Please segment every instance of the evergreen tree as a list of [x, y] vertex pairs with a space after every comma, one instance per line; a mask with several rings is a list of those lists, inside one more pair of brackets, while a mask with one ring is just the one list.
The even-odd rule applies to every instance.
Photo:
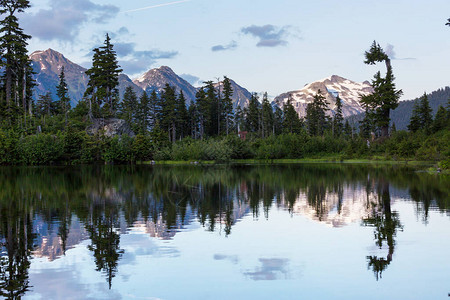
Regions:
[[197, 139], [198, 135], [198, 129], [199, 119], [197, 107], [196, 102], [192, 101], [188, 109], [188, 132], [190, 136], [194, 139]]
[[414, 105], [409, 125], [407, 127], [408, 130], [412, 132], [416, 132], [417, 130], [421, 129], [420, 114], [420, 107], [419, 100], [416, 100], [414, 104]]
[[293, 105], [292, 104], [292, 98], [290, 94], [287, 102], [283, 107], [283, 121], [282, 125], [285, 132], [292, 133], [299, 133], [301, 129], [302, 125], [302, 123]]
[[178, 136], [180, 140], [189, 134], [188, 130], [188, 112], [186, 106], [186, 100], [182, 91], [181, 91], [176, 100], [176, 105], [175, 109], [176, 111], [176, 126], [178, 129]]
[[160, 101], [157, 94], [155, 90], [153, 90], [150, 95], [149, 100], [149, 105], [150, 121], [149, 119], [150, 124], [149, 124], [152, 128], [157, 125], [156, 124], [160, 118], [161, 111], [160, 102]]
[[324, 132], [327, 126], [328, 119], [326, 115], [326, 111], [328, 110], [328, 103], [325, 98], [322, 94], [321, 90], [319, 90], [314, 97], [312, 103], [308, 103], [306, 110], [306, 119], [307, 127], [309, 134], [313, 136], [318, 135], [323, 135]]
[[[151, 118], [151, 103], [149, 98], [145, 90], [139, 98], [137, 118], [138, 129], [139, 133], [144, 134], [147, 132], [150, 126]], [[155, 95], [156, 97], [156, 92]]]
[[161, 95], [161, 128], [168, 133], [169, 141], [174, 142], [176, 141], [177, 131], [177, 119], [176, 108], [177, 104], [175, 88], [171, 87], [167, 82], [166, 85]]
[[2, 0], [0, 3], [0, 15], [6, 15], [4, 19], [0, 21], [0, 51], [2, 58], [0, 62], [3, 69], [1, 92], [4, 96], [4, 100], [0, 100], [0, 106], [3, 117], [10, 120], [10, 124], [18, 117], [17, 113], [20, 112], [26, 120], [26, 115], [31, 112], [31, 90], [34, 85], [34, 82], [31, 77], [32, 71], [31, 63], [28, 58], [26, 46], [28, 45], [27, 40], [32, 37], [24, 33], [22, 28], [20, 28], [18, 19], [15, 14], [23, 12], [31, 6], [28, 0]]
[[56, 89], [57, 95], [59, 99], [58, 103], [60, 113], [64, 115], [65, 123], [66, 127], [67, 126], [68, 118], [68, 113], [71, 107], [70, 106], [70, 99], [68, 95], [68, 87], [65, 78], [64, 67], [62, 67], [61, 70], [59, 77], [59, 83], [56, 87]]
[[139, 105], [138, 101], [137, 96], [132, 87], [128, 86], [125, 90], [120, 108], [120, 115], [122, 119], [123, 119], [131, 126], [135, 129], [138, 127], [136, 123], [137, 123], [136, 120], [138, 116], [138, 111]]
[[246, 126], [245, 123], [246, 122], [245, 117], [245, 111], [239, 106], [237, 106], [235, 116], [235, 122], [236, 130], [239, 134], [240, 131], [244, 131]]
[[365, 112], [363, 120], [359, 121], [359, 133], [362, 138], [366, 138], [366, 139], [370, 138], [372, 133], [375, 131], [374, 120], [374, 116], [373, 114], [365, 104]]
[[352, 137], [352, 129], [350, 125], [348, 120], [346, 120], [344, 126], [344, 132], [347, 137]]
[[419, 101], [415, 102], [411, 118], [410, 119], [410, 123], [407, 127], [410, 131], [414, 132], [418, 130], [425, 129], [426, 131], [430, 131], [433, 120], [432, 115], [432, 110], [429, 104], [428, 97], [425, 92]]
[[338, 95], [336, 98], [336, 108], [333, 120], [333, 136], [335, 136], [336, 137], [341, 135], [342, 133], [344, 124], [343, 123], [342, 101], [339, 97]]
[[219, 98], [213, 83], [212, 81], [205, 82], [206, 98], [206, 102], [208, 105], [208, 111], [209, 109], [207, 121], [205, 125], [208, 125], [205, 127], [207, 135], [212, 136], [219, 134], [219, 121], [218, 117], [219, 113]]
[[445, 129], [447, 127], [449, 127], [450, 123], [449, 112], [442, 106], [439, 107], [434, 120], [432, 124], [432, 131], [435, 132]]
[[258, 100], [258, 97], [256, 93], [253, 93], [249, 102], [249, 104], [246, 110], [245, 116], [246, 122], [246, 129], [250, 132], [259, 133], [260, 127], [260, 104]]
[[108, 117], [113, 116], [117, 107], [118, 101], [118, 75], [123, 70], [119, 68], [116, 56], [116, 53], [113, 49], [113, 44], [111, 44], [109, 35], [106, 33], [106, 38], [103, 46], [94, 49], [93, 61], [92, 66], [86, 73], [89, 77], [88, 85], [85, 93], [85, 97], [88, 97], [89, 101], [90, 116], [98, 117], [96, 116]]
[[226, 133], [228, 136], [233, 120], [233, 105], [232, 100], [233, 90], [232, 88], [230, 79], [228, 77], [224, 76], [223, 85], [223, 89], [222, 110], [222, 117], [224, 121], [225, 125]]
[[273, 115], [274, 115], [273, 122], [273, 133], [274, 135], [278, 135], [282, 133], [283, 127], [283, 112], [278, 105], [275, 107]]
[[55, 104], [52, 99], [51, 94], [52, 93], [48, 92], [47, 93], [43, 95], [39, 95], [39, 97], [36, 104], [36, 116], [39, 118], [43, 119], [43, 124], [45, 125], [46, 123], [46, 119], [54, 114], [57, 110], [57, 108]]
[[273, 128], [274, 120], [273, 110], [271, 105], [268, 100], [268, 96], [266, 91], [263, 96], [262, 107], [262, 113], [261, 111], [262, 117], [262, 123], [261, 121], [262, 127], [262, 137], [267, 137], [273, 134]]
[[390, 111], [394, 109], [398, 106], [398, 100], [402, 94], [402, 90], [396, 90], [394, 82], [395, 77], [394, 76], [392, 70], [391, 62], [388, 56], [378, 44], [374, 41], [369, 51], [365, 53], [365, 64], [373, 65], [379, 62], [385, 62], [387, 70], [386, 77], [382, 77], [380, 72], [376, 73], [372, 82], [372, 86], [374, 89], [374, 93], [366, 96], [362, 96], [360, 102], [366, 105], [373, 112], [377, 126], [381, 128], [381, 137], [387, 137], [388, 133], [390, 118]]
[[198, 120], [198, 129], [200, 138], [203, 139], [207, 131], [209, 125], [210, 117], [210, 105], [206, 96], [205, 88], [201, 87], [196, 94], [196, 105]]

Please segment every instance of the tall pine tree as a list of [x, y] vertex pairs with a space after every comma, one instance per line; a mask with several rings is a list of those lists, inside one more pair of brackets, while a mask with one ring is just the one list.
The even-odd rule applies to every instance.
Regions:
[[118, 76], [122, 70], [119, 66], [116, 56], [116, 52], [114, 51], [108, 34], [106, 34], [106, 38], [103, 46], [93, 49], [94, 52], [92, 66], [86, 73], [89, 77], [88, 85], [84, 95], [89, 98], [90, 115], [96, 117], [110, 117], [114, 115], [117, 108], [119, 93], [117, 87], [119, 83], [118, 80]]
[[65, 78], [65, 70], [62, 66], [61, 71], [59, 77], [59, 83], [56, 87], [56, 93], [59, 99], [58, 102], [59, 109], [60, 113], [64, 115], [65, 123], [66, 127], [67, 126], [68, 118], [68, 114], [71, 108], [70, 102], [70, 98], [68, 94], [68, 87]]
[[382, 77], [380, 72], [376, 73], [372, 82], [372, 86], [375, 92], [369, 95], [362, 96], [360, 102], [368, 107], [374, 115], [376, 124], [380, 128], [382, 137], [387, 137], [389, 133], [390, 111], [394, 109], [398, 106], [398, 101], [402, 94], [402, 90], [397, 90], [394, 83], [395, 78], [393, 74], [390, 58], [388, 56], [378, 44], [374, 41], [369, 51], [365, 51], [365, 64], [373, 65], [379, 62], [385, 62], [387, 71], [385, 77]]
[[20, 28], [18, 19], [15, 14], [23, 12], [31, 6], [28, 0], [2, 0], [0, 3], [0, 15], [6, 15], [4, 19], [0, 21], [0, 50], [2, 58], [0, 63], [3, 68], [1, 92], [4, 96], [4, 100], [0, 104], [3, 117], [10, 120], [10, 125], [18, 116], [18, 112], [23, 115], [25, 120], [27, 113], [30, 114], [32, 105], [31, 90], [34, 85], [32, 78], [32, 71], [31, 62], [28, 58], [27, 51], [27, 40], [32, 37], [24, 33], [22, 28]]
[[232, 126], [233, 120], [233, 105], [232, 100], [233, 90], [232, 88], [230, 79], [228, 77], [224, 76], [223, 85], [223, 89], [222, 110], [222, 114], [225, 125], [226, 134], [228, 135]]

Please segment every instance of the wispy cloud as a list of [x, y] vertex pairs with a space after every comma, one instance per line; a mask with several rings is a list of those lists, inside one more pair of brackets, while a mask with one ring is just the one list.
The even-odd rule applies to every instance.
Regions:
[[199, 77], [195, 76], [191, 74], [180, 74], [179, 76], [188, 82], [192, 85], [195, 86], [202, 82]]
[[215, 52], [220, 51], [232, 50], [236, 48], [237, 48], [237, 43], [236, 41], [232, 41], [227, 45], [216, 45], [211, 48], [211, 51]]
[[189, 0], [184, 0], [180, 1], [176, 1], [168, 3], [159, 4], [145, 7], [123, 11], [123, 13], [128, 13], [140, 11], [156, 8], [161, 7], [173, 5], [182, 3], [191, 1]]
[[271, 24], [261, 26], [253, 25], [247, 27], [241, 28], [241, 33], [255, 37], [259, 39], [259, 41], [256, 46], [259, 47], [270, 47], [285, 46], [288, 44], [287, 39], [288, 36], [292, 34], [290, 32], [291, 26], [284, 26], [279, 28]]
[[395, 51], [394, 50], [394, 46], [388, 43], [386, 47], [385, 48], [385, 52], [391, 60], [416, 60], [416, 58], [409, 57], [405, 58], [398, 58]]
[[119, 61], [119, 63], [124, 70], [125, 73], [132, 75], [140, 73], [147, 70], [160, 59], [173, 59], [178, 55], [178, 51], [163, 51], [158, 49], [146, 50], [144, 51], [140, 50], [136, 50], [136, 43], [125, 43], [119, 42], [114, 44], [114, 48], [116, 51]]

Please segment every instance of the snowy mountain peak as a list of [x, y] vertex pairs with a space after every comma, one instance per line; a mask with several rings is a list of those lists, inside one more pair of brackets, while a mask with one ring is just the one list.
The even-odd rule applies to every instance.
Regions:
[[306, 108], [307, 104], [313, 101], [313, 97], [317, 94], [319, 89], [329, 104], [329, 108], [333, 111], [335, 108], [336, 98], [339, 96], [343, 103], [343, 113], [345, 117], [354, 114], [364, 111], [359, 102], [361, 95], [367, 95], [373, 92], [373, 90], [369, 82], [358, 83], [337, 75], [333, 75], [323, 79], [306, 85], [303, 89], [282, 94], [274, 99], [275, 103], [282, 107], [291, 96], [293, 106], [302, 118], [306, 115]]

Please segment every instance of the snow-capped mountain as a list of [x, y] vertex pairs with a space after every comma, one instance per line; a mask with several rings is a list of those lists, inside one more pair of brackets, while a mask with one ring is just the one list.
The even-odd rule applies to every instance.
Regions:
[[182, 91], [188, 103], [195, 99], [195, 95], [197, 91], [194, 87], [185, 80], [179, 76], [170, 68], [166, 66], [161, 66], [161, 67], [152, 69], [146, 72], [138, 78], [132, 81], [138, 86], [149, 94], [153, 91], [155, 91], [160, 94], [168, 83], [171, 86], [176, 88], [176, 92], [178, 93]]
[[336, 106], [336, 97], [339, 96], [343, 104], [343, 113], [344, 117], [359, 113], [363, 111], [363, 109], [359, 102], [361, 95], [367, 95], [373, 92], [373, 89], [368, 81], [362, 83], [358, 83], [333, 74], [332, 76], [306, 85], [303, 89], [284, 93], [278, 96], [274, 100], [274, 102], [281, 107], [288, 101], [289, 97], [291, 97], [293, 106], [302, 118], [306, 115], [306, 110], [307, 104], [312, 102], [314, 97], [320, 89], [322, 95], [326, 97], [326, 100], [329, 104], [329, 108], [333, 111]]

